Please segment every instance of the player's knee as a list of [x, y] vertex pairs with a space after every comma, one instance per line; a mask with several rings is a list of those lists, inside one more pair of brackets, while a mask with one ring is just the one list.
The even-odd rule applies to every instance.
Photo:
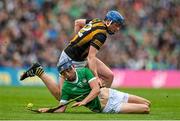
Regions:
[[144, 104], [148, 106], [149, 108], [151, 106], [151, 102], [149, 100], [145, 100]]
[[150, 109], [149, 106], [145, 105], [143, 105], [142, 110], [143, 108], [142, 113], [149, 114], [150, 113]]
[[108, 74], [108, 79], [111, 83], [113, 81], [114, 77], [114, 75], [112, 71]]
[[110, 88], [112, 84], [114, 77], [113, 73], [112, 72], [108, 74], [106, 80], [106, 87]]
[[148, 99], [147, 104], [149, 108], [151, 105], [151, 103]]

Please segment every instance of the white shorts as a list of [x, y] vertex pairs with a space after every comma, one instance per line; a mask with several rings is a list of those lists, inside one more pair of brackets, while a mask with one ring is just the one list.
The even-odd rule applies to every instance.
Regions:
[[121, 112], [121, 107], [122, 103], [127, 103], [128, 101], [129, 94], [118, 91], [113, 89], [109, 89], [109, 98], [107, 103], [102, 112], [107, 113], [117, 113]]
[[87, 65], [87, 61], [73, 61], [63, 50], [59, 58], [59, 60], [57, 66], [65, 59], [68, 58], [66, 59], [72, 60], [72, 62], [76, 69], [77, 68], [81, 68], [86, 66]]

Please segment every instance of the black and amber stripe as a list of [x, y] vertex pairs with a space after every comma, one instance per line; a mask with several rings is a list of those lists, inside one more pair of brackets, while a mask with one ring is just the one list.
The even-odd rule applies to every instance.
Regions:
[[36, 69], [35, 73], [37, 76], [41, 76], [44, 72], [43, 68], [40, 67]]
[[[82, 31], [82, 36], [78, 36], [80, 35], [78, 34], [71, 40], [69, 44], [65, 50], [66, 54], [72, 58], [72, 59], [76, 61], [80, 61], [85, 60], [88, 54], [90, 45], [94, 46], [96, 49], [100, 49], [100, 48], [103, 44], [105, 41], [107, 32], [107, 28], [105, 24], [102, 21], [98, 20], [92, 20], [90, 24], [92, 24], [91, 27], [91, 29], [86, 31]], [[102, 35], [103, 37], [102, 39], [97, 36], [98, 35]]]

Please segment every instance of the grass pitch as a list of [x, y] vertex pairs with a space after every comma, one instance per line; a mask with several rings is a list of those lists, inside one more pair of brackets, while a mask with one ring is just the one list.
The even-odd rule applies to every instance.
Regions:
[[53, 98], [45, 87], [12, 87], [0, 86], [0, 119], [3, 120], [7, 119], [10, 120], [10, 119], [23, 120], [29, 119], [30, 120], [159, 120], [157, 119], [166, 120], [173, 120], [180, 119], [180, 89], [121, 89], [121, 92], [122, 91], [137, 95], [144, 97], [148, 99], [152, 102], [152, 105], [150, 114], [102, 114], [94, 113], [88, 110], [87, 108], [83, 107], [75, 108], [71, 108], [69, 107], [65, 113], [57, 114], [39, 114], [32, 112], [29, 111], [25, 109], [26, 106], [29, 102], [33, 103], [35, 108], [46, 107], [53, 107], [55, 106], [59, 103]]

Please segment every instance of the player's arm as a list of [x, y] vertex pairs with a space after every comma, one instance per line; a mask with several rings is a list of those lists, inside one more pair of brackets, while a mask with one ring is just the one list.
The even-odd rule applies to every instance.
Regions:
[[97, 79], [98, 83], [99, 81], [100, 86], [102, 86], [102, 84], [98, 76], [97, 69], [97, 64], [96, 66], [97, 62], [96, 64], [97, 59], [96, 55], [98, 52], [98, 51], [105, 41], [106, 39], [106, 35], [105, 35], [101, 33], [100, 33], [96, 35], [95, 35], [92, 41], [91, 42], [90, 48], [89, 51], [87, 58], [89, 68], [93, 71], [93, 73]]
[[74, 30], [75, 34], [77, 34], [79, 30], [85, 26], [85, 24], [89, 23], [91, 20], [89, 19], [77, 19], [76, 21], [75, 19]]
[[[64, 106], [63, 106], [59, 108], [54, 110], [53, 108], [54, 111], [50, 112], [53, 113], [61, 113], [65, 112], [65, 111], [67, 107], [66, 105]], [[41, 108], [37, 110], [42, 113], [48, 113], [50, 109], [51, 110], [53, 109], [50, 108]], [[59, 104], [62, 105], [62, 103]], [[58, 107], [58, 106], [57, 105], [57, 107]], [[55, 106], [55, 108], [56, 108], [56, 107]]]
[[59, 98], [60, 102], [59, 106], [58, 106], [54, 108], [53, 107], [53, 112], [58, 113], [66, 112], [65, 111], [67, 106], [66, 105], [69, 99], [70, 99], [70, 95], [65, 91], [65, 89], [66, 91], [65, 86], [62, 87], [62, 93], [61, 98], [60, 100]]
[[83, 100], [82, 101], [83, 104], [87, 104], [88, 103], [98, 96], [100, 92], [100, 88], [98, 83], [96, 79], [95, 78], [90, 82], [89, 83], [89, 84], [92, 90], [91, 91], [87, 97]]
[[[66, 105], [54, 111], [56, 113], [61, 113], [65, 112], [65, 111], [67, 107]], [[61, 105], [65, 103], [60, 102], [60, 106]], [[61, 99], [61, 101], [62, 101], [62, 100]]]
[[85, 105], [94, 99], [98, 96], [100, 92], [100, 88], [98, 83], [96, 77], [95, 78], [91, 70], [87, 68], [85, 68], [85, 72], [86, 80], [88, 80], [89, 85], [92, 90], [91, 91], [87, 96], [86, 98], [85, 98], [80, 102], [75, 103], [73, 106], [78, 106]]
[[57, 100], [59, 100], [61, 96], [62, 92], [62, 88], [64, 81], [65, 80], [63, 76], [60, 76], [60, 77], [59, 81], [58, 86], [60, 93], [60, 94]]
[[85, 105], [94, 99], [98, 96], [100, 92], [100, 88], [98, 83], [95, 77], [93, 78], [89, 81], [89, 84], [92, 90], [91, 91], [87, 96], [87, 97], [80, 102], [77, 102], [72, 105], [72, 107], [81, 106]]
[[[62, 93], [59, 106], [63, 105], [65, 106], [60, 107], [59, 109], [59, 107], [53, 112], [58, 113], [65, 112], [67, 106], [65, 105], [63, 104], [66, 104], [70, 98], [69, 95], [65, 90], [66, 90], [65, 87], [66, 86], [62, 87]], [[63, 78], [63, 77], [62, 76], [62, 78]], [[64, 82], [64, 81], [63, 80], [63, 82]]]
[[75, 34], [77, 34], [80, 29], [84, 27], [83, 26], [86, 24], [86, 19], [77, 19], [76, 21], [75, 19], [74, 30]]
[[39, 111], [43, 113], [49, 112], [54, 113], [60, 113], [65, 112], [67, 106], [63, 104], [65, 104], [69, 101], [66, 101], [70, 99], [70, 98], [68, 94], [63, 90], [63, 89], [62, 87], [62, 92], [61, 99], [58, 100], [60, 100], [60, 104], [57, 106], [53, 108], [40, 108]]

